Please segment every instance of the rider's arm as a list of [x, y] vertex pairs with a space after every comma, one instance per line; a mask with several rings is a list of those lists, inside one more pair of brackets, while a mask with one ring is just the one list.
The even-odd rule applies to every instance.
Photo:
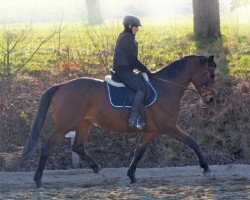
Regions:
[[147, 73], [149, 71], [145, 65], [140, 62], [135, 54], [135, 49], [134, 51], [135, 46], [134, 46], [135, 44], [132, 38], [127, 38], [126, 42], [124, 42], [124, 49], [126, 58], [130, 66], [134, 66], [134, 67], [142, 72], [146, 72]]

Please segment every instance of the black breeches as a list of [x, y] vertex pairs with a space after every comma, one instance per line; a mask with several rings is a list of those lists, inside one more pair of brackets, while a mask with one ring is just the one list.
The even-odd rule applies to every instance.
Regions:
[[136, 92], [138, 91], [142, 91], [145, 95], [147, 91], [146, 86], [143, 80], [135, 74], [132, 70], [124, 69], [116, 69], [115, 74], [125, 85], [131, 89]]

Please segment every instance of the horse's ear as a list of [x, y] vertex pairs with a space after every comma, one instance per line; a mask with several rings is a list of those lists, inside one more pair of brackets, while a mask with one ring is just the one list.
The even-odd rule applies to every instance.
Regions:
[[212, 63], [214, 60], [214, 55], [210, 55], [212, 56], [209, 56], [208, 61], [210, 63]]

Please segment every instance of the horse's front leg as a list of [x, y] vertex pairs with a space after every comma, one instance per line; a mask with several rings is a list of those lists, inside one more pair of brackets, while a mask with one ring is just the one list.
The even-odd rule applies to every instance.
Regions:
[[155, 134], [155, 132], [146, 132], [141, 134], [143, 135], [140, 138], [137, 146], [134, 153], [134, 156], [127, 172], [127, 176], [129, 176], [131, 183], [135, 183], [136, 182], [135, 173], [138, 162], [140, 160], [144, 153], [148, 144], [151, 140]]
[[174, 129], [174, 131], [171, 131], [171, 136], [177, 140], [182, 142], [187, 145], [192, 149], [193, 149], [197, 156], [199, 160], [200, 166], [204, 169], [203, 173], [205, 176], [209, 174], [210, 173], [210, 169], [208, 164], [206, 160], [200, 150], [200, 148], [196, 141], [186, 134], [177, 126]]

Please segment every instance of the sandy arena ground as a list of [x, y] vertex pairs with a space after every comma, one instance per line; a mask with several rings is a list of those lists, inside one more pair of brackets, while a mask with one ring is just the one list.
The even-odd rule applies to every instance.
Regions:
[[52, 199], [56, 200], [67, 199], [126, 199], [130, 200], [137, 199], [149, 200], [160, 199], [211, 199], [215, 200], [220, 199], [226, 200], [231, 199], [239, 200], [244, 199], [250, 199], [250, 165], [223, 165], [219, 166], [211, 166], [212, 173], [210, 178], [203, 177], [202, 170], [198, 166], [178, 167], [153, 168], [137, 169], [136, 172], [138, 183], [131, 185], [126, 175], [127, 168], [104, 168], [100, 174], [94, 174], [91, 169], [61, 170], [45, 171], [43, 177], [44, 189], [35, 189], [35, 185], [32, 179], [35, 172], [0, 172], [0, 199]]

